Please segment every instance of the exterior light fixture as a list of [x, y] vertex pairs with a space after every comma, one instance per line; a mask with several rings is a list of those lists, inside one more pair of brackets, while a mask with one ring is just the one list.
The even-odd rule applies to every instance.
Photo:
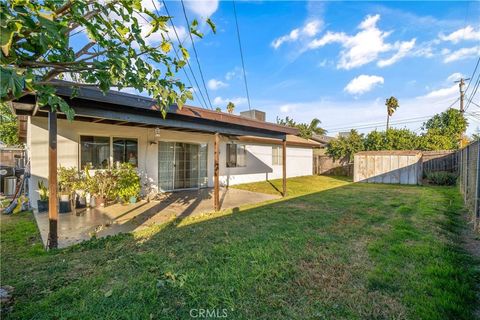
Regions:
[[157, 127], [155, 129], [155, 137], [158, 138], [160, 137], [160, 129], [161, 128]]

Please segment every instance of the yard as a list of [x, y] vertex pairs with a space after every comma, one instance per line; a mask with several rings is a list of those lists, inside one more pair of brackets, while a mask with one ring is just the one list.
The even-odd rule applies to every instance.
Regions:
[[[7, 318], [18, 319], [34, 318], [117, 319], [183, 319], [198, 315], [199, 309], [213, 310], [229, 319], [381, 318], [386, 319], [470, 319], [476, 304], [474, 286], [480, 280], [477, 263], [460, 248], [460, 233], [464, 225], [461, 200], [456, 187], [416, 187], [388, 185], [354, 184], [342, 178], [316, 176], [288, 179], [288, 198], [200, 217], [178, 220], [139, 232], [90, 241], [67, 249], [44, 252], [31, 214], [27, 213], [16, 216], [1, 216], [1, 252], [2, 284], [15, 286], [15, 303]], [[281, 180], [238, 186], [243, 189], [276, 194], [281, 188]]]

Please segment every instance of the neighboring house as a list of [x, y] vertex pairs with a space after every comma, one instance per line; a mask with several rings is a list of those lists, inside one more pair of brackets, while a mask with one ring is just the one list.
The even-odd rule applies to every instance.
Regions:
[[[58, 113], [57, 127], [58, 165], [83, 169], [87, 164], [96, 170], [109, 167], [121, 162], [129, 162], [138, 167], [146, 189], [164, 191], [195, 188], [215, 187], [215, 140], [218, 139], [218, 154], [219, 186], [283, 178], [282, 140], [286, 140], [286, 177], [312, 175], [313, 148], [321, 146], [318, 142], [296, 138], [296, 129], [245, 117], [188, 106], [179, 109], [175, 107], [170, 108], [165, 119], [156, 109], [154, 99], [113, 91], [105, 95], [95, 88], [82, 88], [75, 98], [69, 99], [71, 89], [62, 86], [58, 91], [76, 112], [75, 120], [71, 122]], [[38, 195], [35, 191], [38, 179], [48, 179], [49, 133], [49, 111], [35, 108], [34, 96], [27, 96], [13, 104], [17, 114], [28, 115], [27, 146], [31, 172], [30, 193], [31, 203], [35, 206]]]
[[327, 146], [331, 141], [335, 139], [336, 138], [324, 135], [322, 135], [314, 134], [311, 139], [312, 140], [319, 143], [320, 145], [320, 147], [315, 149], [314, 152], [315, 155], [325, 155]]

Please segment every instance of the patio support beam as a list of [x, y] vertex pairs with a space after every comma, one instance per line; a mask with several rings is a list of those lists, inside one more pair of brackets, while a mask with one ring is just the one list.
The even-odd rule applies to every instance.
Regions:
[[48, 116], [49, 147], [48, 154], [48, 173], [49, 195], [49, 227], [48, 240], [47, 244], [49, 249], [58, 248], [58, 221], [57, 198], [57, 115], [56, 111], [49, 111]]
[[287, 159], [286, 152], [287, 145], [286, 136], [282, 141], [282, 175], [283, 179], [282, 183], [283, 187], [282, 193], [283, 197], [286, 197], [287, 195], [287, 183], [286, 181], [287, 171], [286, 164], [287, 166], [286, 157]]
[[220, 209], [219, 185], [219, 147], [220, 141], [219, 132], [215, 133], [214, 150], [214, 207], [215, 211], [219, 211]]

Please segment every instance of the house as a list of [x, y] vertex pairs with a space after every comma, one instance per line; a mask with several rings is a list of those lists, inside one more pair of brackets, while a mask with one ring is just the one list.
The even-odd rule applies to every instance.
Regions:
[[[188, 106], [181, 108], [172, 105], [164, 119], [156, 107], [154, 99], [113, 91], [105, 95], [98, 89], [90, 87], [81, 88], [75, 98], [70, 99], [71, 89], [61, 85], [57, 91], [76, 112], [75, 119], [71, 122], [62, 114], [36, 108], [34, 96], [25, 96], [13, 104], [16, 114], [28, 116], [27, 135], [27, 150], [30, 163], [30, 190], [31, 204], [35, 206], [38, 195], [35, 191], [38, 179], [49, 179], [49, 158], [55, 157], [54, 153], [56, 148], [57, 165], [74, 166], [81, 169], [88, 165], [93, 169], [101, 169], [123, 162], [129, 162], [137, 166], [144, 182], [145, 192], [153, 190], [162, 192], [193, 188], [228, 186], [243, 183], [298, 176], [312, 175], [313, 148], [321, 146], [318, 142], [299, 138], [295, 129], [251, 118]], [[53, 164], [50, 171], [57, 167]], [[49, 155], [49, 144], [52, 151]]]

